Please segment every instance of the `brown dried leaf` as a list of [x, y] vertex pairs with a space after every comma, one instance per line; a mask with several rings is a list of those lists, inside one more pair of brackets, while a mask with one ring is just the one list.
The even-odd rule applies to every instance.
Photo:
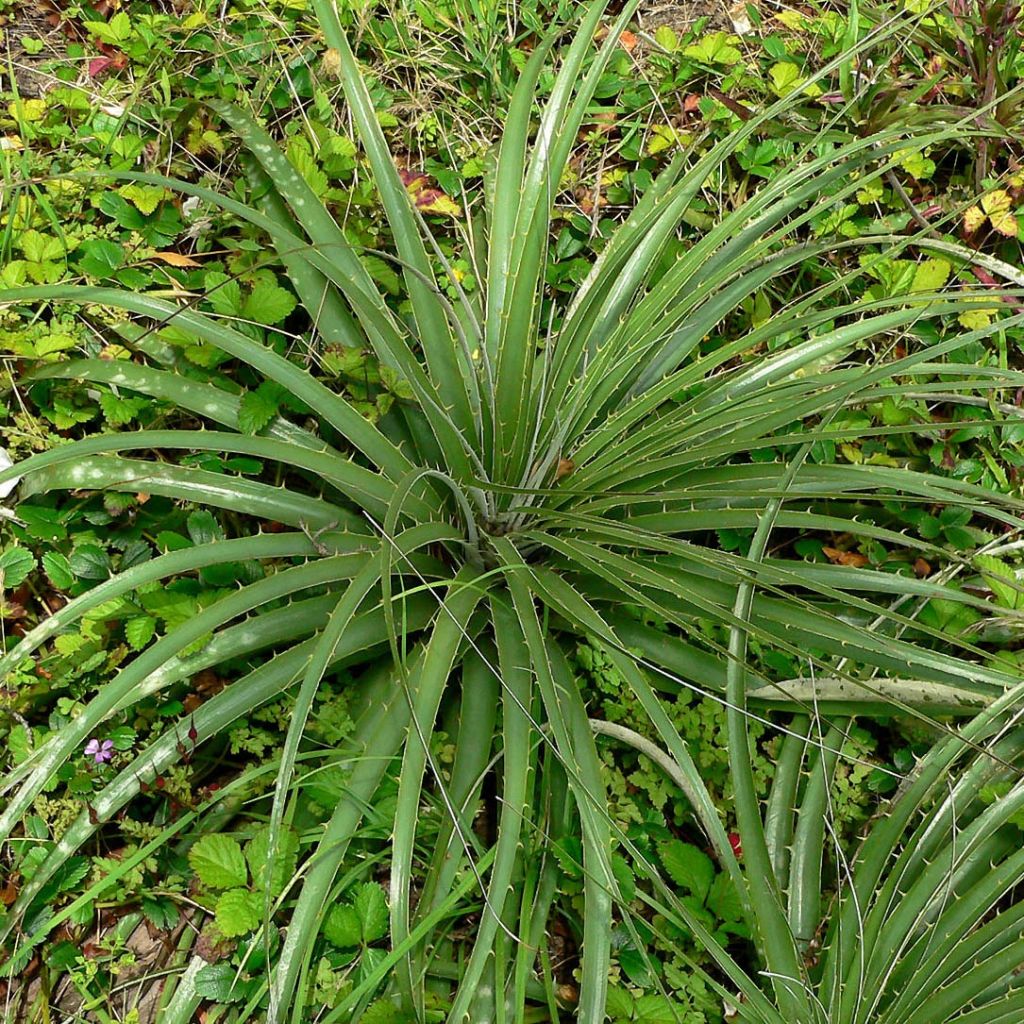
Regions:
[[188, 256], [171, 251], [155, 252], [151, 258], [160, 260], [174, 267], [181, 268], [194, 268], [199, 267], [203, 264]]
[[868, 564], [869, 558], [858, 552], [848, 551], [844, 551], [828, 546], [823, 546], [822, 550], [832, 563], [845, 566], [854, 567], [862, 567]]

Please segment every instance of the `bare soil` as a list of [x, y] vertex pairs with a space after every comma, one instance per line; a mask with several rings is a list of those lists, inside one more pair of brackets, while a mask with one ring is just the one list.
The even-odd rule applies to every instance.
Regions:
[[[28, 0], [0, 18], [2, 37], [0, 44], [0, 91], [15, 92], [23, 98], [37, 98], [57, 84], [57, 80], [42, 68], [50, 62], [64, 55], [67, 40], [59, 12], [50, 4]], [[33, 41], [42, 42], [42, 49], [37, 53], [29, 52], [24, 43], [26, 39], [34, 50]]]

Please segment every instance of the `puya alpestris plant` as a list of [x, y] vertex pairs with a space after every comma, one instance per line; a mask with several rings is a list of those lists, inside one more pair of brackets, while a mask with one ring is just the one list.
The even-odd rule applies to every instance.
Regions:
[[[742, 1021], [824, 1020], [798, 929], [787, 913], [772, 814], [764, 821], [750, 780], [748, 714], [784, 704], [836, 713], [878, 708], [921, 716], [986, 708], [968, 752], [989, 741], [985, 723], [1012, 706], [1015, 678], [987, 664], [977, 646], [913, 622], [912, 603], [934, 597], [986, 609], [980, 597], [899, 575], [767, 556], [771, 529], [826, 530], [906, 546], [906, 536], [873, 524], [863, 511], [882, 498], [961, 504], [1016, 527], [1020, 503], [955, 480], [897, 467], [821, 464], [808, 457], [838, 411], [896, 394], [918, 376], [925, 391], [941, 360], [944, 392], [1022, 383], [1012, 372], [993, 381], [956, 362], [957, 350], [1007, 324], [1009, 316], [975, 332], [942, 328], [978, 298], [968, 291], [846, 303], [858, 264], [717, 348], [702, 342], [764, 285], [855, 245], [805, 237], [810, 218], [884, 172], [911, 147], [936, 145], [967, 127], [812, 140], [795, 161], [664, 269], [663, 258], [689, 205], [736, 148], [792, 101], [782, 101], [698, 158], [682, 153], [668, 164], [611, 238], [567, 307], [544, 317], [544, 267], [558, 187], [602, 73], [635, 6], [627, 5], [595, 48], [606, 5], [586, 6], [538, 119], [534, 95], [557, 33], [535, 47], [514, 91], [482, 207], [464, 210], [464, 245], [482, 287], [449, 303], [443, 286], [455, 286], [409, 202], [332, 2], [314, 3], [393, 237], [411, 313], [403, 318], [388, 305], [338, 222], [260, 126], [238, 108], [211, 103], [253, 155], [261, 197], [253, 208], [194, 185], [136, 172], [123, 176], [199, 197], [265, 231], [323, 345], [369, 350], [412, 394], [375, 424], [301, 366], [214, 316], [151, 294], [68, 284], [0, 291], [3, 304], [72, 301], [111, 306], [219, 349], [284, 388], [311, 410], [315, 431], [277, 417], [256, 436], [239, 431], [239, 398], [180, 376], [159, 345], [149, 361], [87, 359], [47, 366], [39, 377], [84, 379], [166, 399], [215, 427], [94, 436], [21, 462], [0, 479], [22, 478], [21, 499], [57, 489], [137, 490], [246, 514], [287, 528], [169, 553], [101, 583], [31, 631], [0, 659], [4, 672], [91, 609], [153, 581], [247, 558], [267, 569], [132, 659], [62, 732], [49, 738], [5, 780], [0, 836], [8, 840], [47, 781], [112, 714], [199, 671], [245, 655], [266, 660], [196, 710], [191, 726], [199, 745], [286, 690], [296, 703], [280, 759], [269, 835], [293, 815], [293, 781], [308, 714], [321, 681], [338, 667], [367, 666], [351, 702], [356, 715], [346, 790], [289, 890], [264, 904], [287, 928], [267, 980], [269, 1021], [306, 1020], [310, 963], [348, 843], [391, 763], [401, 761], [390, 864], [390, 986], [408, 1013], [421, 1013], [429, 961], [452, 885], [478, 880], [484, 908], [449, 1008], [450, 1020], [522, 1019], [554, 894], [544, 870], [526, 861], [524, 838], [581, 830], [585, 896], [578, 1019], [598, 1023], [604, 1011], [612, 915], [620, 898], [593, 730], [566, 652], [584, 635], [605, 650], [647, 714], [720, 864], [744, 896], [765, 972], [750, 978], [662, 882], [658, 899], [712, 954], [722, 995], [739, 993]], [[683, 684], [728, 701], [732, 778], [745, 861], [742, 870], [705, 787], [664, 708], [665, 695]], [[5, 937], [29, 920], [28, 945], [46, 937], [50, 919], [32, 904], [42, 886], [150, 777], [182, 756], [172, 734], [143, 749], [53, 848], [2, 919]], [[173, 452], [245, 453], [285, 469], [282, 485], [187, 469], [173, 462]], [[780, 689], [746, 663], [747, 636], [799, 658], [809, 678]], [[418, 807], [430, 786], [451, 821], [438, 833], [425, 875], [414, 880]], [[446, 787], [430, 750], [439, 715], [454, 702], [460, 706], [455, 762]], [[495, 841], [484, 851], [470, 828], [488, 772], [501, 778]], [[749, 555], [724, 552], [710, 539], [719, 527], [757, 530]], [[864, 347], [875, 338], [907, 338], [906, 355], [873, 364]], [[916, 239], [878, 235], [856, 241], [893, 255]], [[339, 1020], [384, 976], [382, 968], [331, 1012]], [[709, 644], [699, 625], [710, 620], [729, 628], [729, 644]], [[798, 446], [788, 461], [750, 461], [751, 451]], [[829, 982], [846, 999], [847, 943]], [[639, 607], [670, 624], [671, 632], [647, 630], [634, 616]], [[844, 944], [863, 899], [842, 906]], [[862, 869], [870, 892], [882, 870]], [[835, 1020], [860, 1020], [861, 1002]]]

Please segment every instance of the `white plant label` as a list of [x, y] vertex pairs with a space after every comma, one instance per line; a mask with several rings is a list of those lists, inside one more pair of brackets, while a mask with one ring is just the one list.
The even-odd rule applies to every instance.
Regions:
[[[4, 499], [10, 495], [15, 489], [19, 482], [19, 478], [0, 483], [0, 500]], [[5, 470], [14, 464], [6, 450], [0, 446], [0, 471]]]

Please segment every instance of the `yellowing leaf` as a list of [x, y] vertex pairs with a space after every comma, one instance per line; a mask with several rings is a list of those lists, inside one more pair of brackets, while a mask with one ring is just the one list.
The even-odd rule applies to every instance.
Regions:
[[991, 217], [995, 215], [1007, 212], [1011, 206], [1011, 200], [1009, 194], [1003, 190], [996, 190], [985, 195], [981, 201], [981, 206], [985, 213]]
[[827, 546], [823, 546], [822, 551], [830, 560], [834, 564], [851, 567], [859, 568], [868, 564], [869, 559], [861, 553], [852, 551], [846, 551]]
[[963, 327], [969, 330], [974, 330], [983, 328], [991, 323], [994, 310], [987, 307], [983, 308], [979, 308], [968, 310], [959, 314], [958, 321]]
[[1011, 213], [1007, 213], [989, 217], [994, 230], [1007, 237], [1017, 237], [1019, 233], [1019, 224], [1016, 217]]
[[1017, 237], [1019, 228], [1018, 223], [1011, 209], [1012, 202], [1008, 193], [1002, 190], [995, 190], [981, 199], [981, 207], [987, 215], [994, 230], [1008, 237]]
[[858, 203], [865, 206], [877, 202], [883, 198], [884, 192], [883, 186], [877, 181], [867, 183], [862, 189], [857, 191], [856, 196]]
[[675, 31], [668, 25], [662, 25], [657, 28], [654, 33], [654, 39], [658, 46], [670, 53], [676, 51], [679, 47], [679, 38]]
[[935, 163], [922, 152], [912, 150], [900, 152], [897, 157], [900, 167], [917, 180], [927, 179], [933, 175], [936, 169]]
[[773, 91], [780, 96], [787, 94], [799, 85], [802, 80], [799, 69], [796, 65], [788, 61], [775, 63], [769, 70], [769, 75]]
[[675, 146], [685, 145], [690, 137], [689, 133], [684, 132], [667, 125], [653, 125], [646, 149], [647, 155], [653, 155]]
[[17, 287], [24, 284], [27, 278], [27, 263], [23, 260], [11, 260], [0, 268], [0, 282], [5, 287]]
[[948, 261], [941, 259], [930, 259], [922, 262], [916, 268], [910, 290], [914, 292], [930, 292], [940, 290], [948, 279], [951, 271], [951, 265]]
[[32, 122], [40, 121], [44, 117], [47, 107], [45, 99], [32, 98], [34, 99], [18, 99], [9, 103], [7, 109], [10, 116], [17, 121]]
[[439, 189], [424, 189], [415, 194], [415, 205], [423, 213], [443, 215], [455, 218], [459, 217], [461, 212], [457, 204], [447, 195]]
[[775, 15], [775, 19], [781, 23], [786, 27], [793, 31], [803, 31], [806, 27], [806, 18], [801, 12], [791, 9], [787, 9]]
[[978, 230], [984, 223], [986, 219], [986, 213], [978, 206], [972, 206], [965, 212], [963, 222], [964, 228], [966, 232], [972, 234]]
[[133, 184], [129, 184], [118, 189], [119, 194], [131, 203], [142, 213], [147, 216], [153, 213], [167, 194], [166, 190], [162, 187]]

